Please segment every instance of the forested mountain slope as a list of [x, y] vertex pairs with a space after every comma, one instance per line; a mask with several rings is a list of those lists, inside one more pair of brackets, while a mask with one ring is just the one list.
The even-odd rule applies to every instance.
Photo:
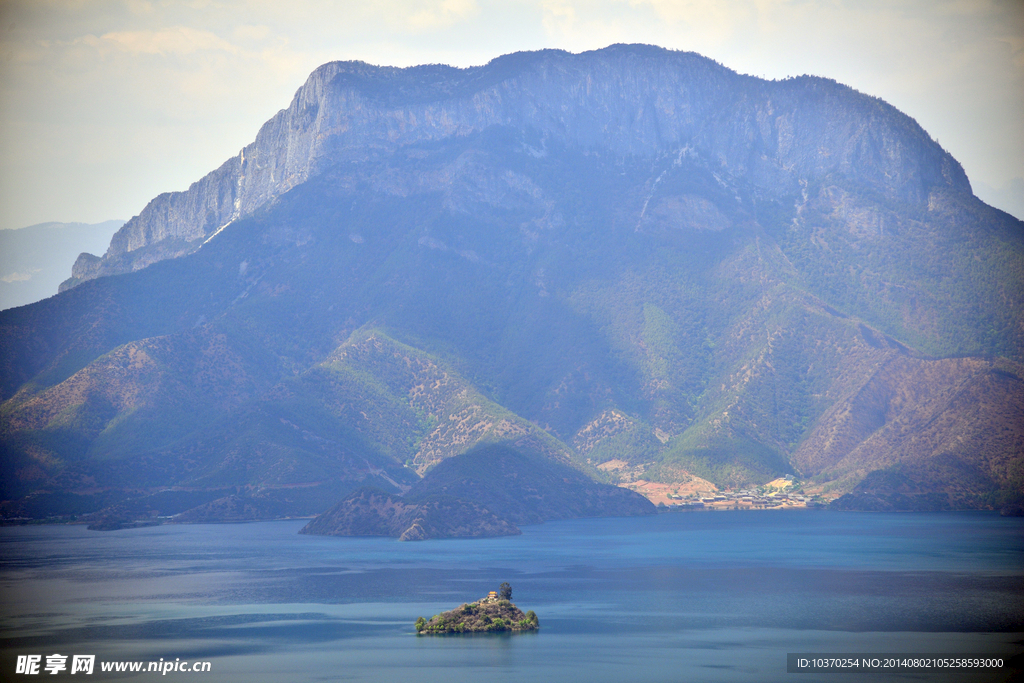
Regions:
[[395, 69], [340, 62], [322, 66], [244, 152], [184, 192], [159, 197], [120, 230], [104, 257], [81, 260], [61, 296], [0, 314], [0, 418], [5, 516], [41, 516], [123, 505], [146, 514], [166, 514], [225, 497], [243, 497], [256, 516], [318, 513], [364, 482], [398, 493], [439, 462], [481, 443], [508, 442], [602, 476], [596, 465], [624, 460], [633, 475], [667, 482], [697, 474], [722, 486], [759, 483], [790, 472], [839, 493], [853, 491], [872, 472], [912, 472], [915, 490], [940, 507], [993, 507], [1022, 497], [1024, 224], [978, 201], [959, 165], [910, 118], [881, 101], [825, 79], [804, 77], [772, 83], [741, 75], [698, 55], [642, 46], [616, 46], [578, 55], [552, 51], [510, 55], [471, 70], [437, 66]]

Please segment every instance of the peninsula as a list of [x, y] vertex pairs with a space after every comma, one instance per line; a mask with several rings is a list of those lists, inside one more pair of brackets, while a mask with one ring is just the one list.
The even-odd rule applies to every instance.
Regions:
[[406, 541], [446, 538], [470, 538], [521, 535], [518, 524], [537, 524], [550, 520], [655, 514], [656, 507], [637, 492], [596, 482], [564, 462], [556, 462], [540, 453], [506, 444], [483, 444], [441, 462], [401, 496], [370, 487], [357, 489], [304, 527], [299, 533], [338, 536], [390, 536]]
[[417, 634], [437, 634], [487, 632], [530, 631], [539, 629], [539, 621], [537, 615], [531, 610], [524, 614], [511, 600], [511, 585], [503, 583], [498, 592], [491, 591], [488, 596], [476, 602], [464, 604], [455, 609], [435, 615], [428, 620], [420, 616], [415, 623]]

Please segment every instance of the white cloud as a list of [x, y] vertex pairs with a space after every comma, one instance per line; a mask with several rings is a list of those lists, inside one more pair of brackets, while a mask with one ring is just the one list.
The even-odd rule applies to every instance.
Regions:
[[102, 51], [114, 49], [133, 54], [166, 55], [190, 55], [199, 52], [221, 51], [236, 55], [241, 51], [238, 47], [210, 32], [182, 26], [176, 26], [157, 30], [124, 31], [107, 33], [99, 37], [89, 35], [76, 39], [73, 43], [86, 45]]
[[551, 2], [542, 2], [543, 16], [543, 25], [546, 32], [551, 35], [558, 36], [568, 36], [573, 34], [576, 26], [576, 14], [575, 7], [569, 2]]
[[125, 4], [129, 12], [133, 15], [141, 16], [152, 15], [155, 11], [153, 4], [147, 0], [126, 0]]
[[463, 21], [479, 12], [479, 8], [474, 0], [441, 0], [441, 2], [432, 2], [426, 7], [407, 14], [406, 23], [411, 30], [418, 31], [430, 30], [449, 26], [455, 23]]
[[27, 272], [16, 272], [0, 277], [0, 282], [7, 283], [19, 282], [31, 280], [32, 276], [41, 271], [38, 269], [34, 269]]
[[630, 0], [630, 4], [635, 7], [650, 6], [661, 20], [669, 23], [677, 29], [681, 29], [709, 44], [721, 44], [731, 39], [739, 30], [753, 22], [757, 15], [757, 3], [750, 0], [741, 0], [733, 2], [709, 2], [705, 0]]
[[232, 33], [235, 40], [243, 41], [258, 42], [267, 39], [271, 34], [271, 29], [265, 25], [242, 25], [234, 28]]

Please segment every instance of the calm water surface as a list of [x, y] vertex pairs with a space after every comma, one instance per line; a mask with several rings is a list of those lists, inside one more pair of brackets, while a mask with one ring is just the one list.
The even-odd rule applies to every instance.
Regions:
[[[985, 513], [894, 514], [768, 511], [665, 514], [649, 518], [578, 520], [525, 527], [522, 537], [404, 543], [382, 538], [358, 539], [299, 536], [302, 521], [225, 525], [166, 526], [94, 533], [79, 525], [0, 528], [0, 680], [34, 679], [13, 674], [18, 654], [97, 654], [97, 660], [203, 660], [213, 662], [210, 674], [95, 674], [87, 680], [334, 681], [791, 681], [795, 683], [836, 680], [836, 676], [786, 673], [787, 652], [988, 653], [1019, 661], [1024, 650], [1024, 521]], [[416, 637], [412, 622], [485, 595], [503, 581], [512, 583], [515, 603], [540, 615], [541, 631], [532, 634]], [[922, 674], [844, 674], [839, 681], [1014, 680], [1020, 670], [942, 676]]]

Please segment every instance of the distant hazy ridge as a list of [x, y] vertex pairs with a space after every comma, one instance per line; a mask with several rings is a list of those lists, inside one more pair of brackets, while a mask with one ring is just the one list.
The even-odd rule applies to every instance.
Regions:
[[104, 254], [114, 232], [125, 222], [119, 219], [95, 224], [73, 223], [44, 223], [16, 230], [0, 230], [0, 310], [28, 304], [55, 295], [61, 282], [66, 279], [70, 267], [83, 252]]

